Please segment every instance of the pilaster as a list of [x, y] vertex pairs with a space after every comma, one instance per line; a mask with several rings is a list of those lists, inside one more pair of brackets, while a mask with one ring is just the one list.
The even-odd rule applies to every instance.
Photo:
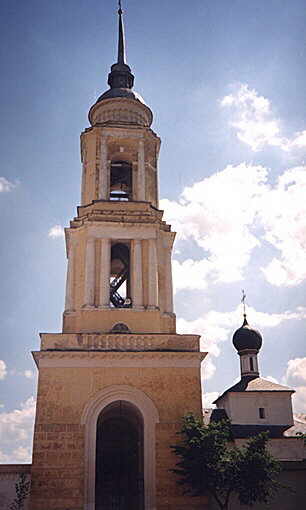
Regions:
[[144, 141], [140, 139], [138, 146], [138, 172], [137, 185], [138, 183], [137, 190], [137, 198], [140, 202], [145, 200], [145, 156]]
[[142, 261], [142, 241], [139, 239], [133, 239], [131, 242], [131, 279], [132, 303], [133, 309], [139, 310], [143, 309], [143, 284]]
[[110, 296], [110, 276], [111, 254], [111, 244], [110, 239], [104, 238], [100, 240], [101, 251], [100, 260], [100, 289], [99, 304], [101, 308], [109, 308]]
[[84, 299], [84, 303], [85, 307], [93, 307], [95, 303], [94, 304], [95, 284], [95, 238], [89, 238], [86, 243], [85, 264], [85, 280]]
[[109, 171], [108, 158], [107, 160], [108, 153], [107, 140], [104, 136], [101, 139], [100, 157], [99, 180], [99, 199], [106, 200], [108, 199], [109, 193], [108, 189], [109, 185], [109, 177], [108, 175]]
[[156, 239], [149, 239], [148, 242], [149, 247], [148, 252], [148, 309], [154, 309], [158, 308], [158, 273], [157, 258], [157, 254]]
[[70, 239], [69, 243], [68, 260], [67, 267], [66, 288], [65, 311], [69, 312], [74, 311], [74, 277], [75, 255], [75, 251], [74, 244], [72, 239]]

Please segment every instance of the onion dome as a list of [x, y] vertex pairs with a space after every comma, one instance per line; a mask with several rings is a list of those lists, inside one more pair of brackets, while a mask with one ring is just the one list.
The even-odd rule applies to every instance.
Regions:
[[233, 344], [239, 353], [246, 350], [253, 350], [257, 352], [259, 351], [262, 345], [262, 336], [259, 331], [250, 327], [247, 321], [246, 314], [244, 314], [244, 321], [242, 326], [234, 333], [233, 338]]

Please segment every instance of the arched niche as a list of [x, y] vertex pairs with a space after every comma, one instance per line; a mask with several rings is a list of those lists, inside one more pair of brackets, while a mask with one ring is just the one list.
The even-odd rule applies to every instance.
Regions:
[[155, 510], [155, 467], [156, 463], [155, 456], [155, 426], [159, 421], [159, 417], [157, 409], [153, 401], [142, 391], [130, 386], [124, 385], [114, 385], [105, 388], [101, 391], [92, 399], [86, 405], [82, 415], [81, 422], [85, 427], [85, 464], [84, 468], [85, 474], [85, 510], [96, 510], [96, 464], [97, 442], [97, 430], [99, 417], [108, 416], [103, 414], [104, 409], [106, 414], [115, 408], [107, 407], [118, 402], [123, 401], [129, 405], [129, 419], [135, 422], [142, 423], [142, 427], [143, 435], [142, 439], [144, 490], [144, 510]]

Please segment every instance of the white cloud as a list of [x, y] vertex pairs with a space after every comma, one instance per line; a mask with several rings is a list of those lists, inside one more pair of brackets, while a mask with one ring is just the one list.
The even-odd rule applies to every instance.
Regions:
[[217, 407], [212, 403], [218, 398], [219, 394], [218, 392], [210, 392], [208, 393], [203, 393], [202, 398], [203, 404], [203, 408], [213, 408]]
[[0, 360], [0, 380], [2, 380], [6, 377], [7, 373], [7, 368], [5, 362], [2, 360]]
[[174, 293], [182, 289], [191, 290], [202, 290], [207, 288], [209, 278], [211, 273], [214, 274], [214, 269], [213, 265], [210, 261], [203, 259], [199, 261], [195, 261], [191, 259], [187, 259], [181, 263], [177, 260], [173, 260], [172, 266]]
[[278, 286], [291, 286], [300, 284], [306, 277], [305, 253], [306, 249], [306, 165], [288, 169], [280, 176], [274, 186], [267, 183], [268, 170], [260, 165], [248, 165], [244, 163], [236, 166], [227, 166], [224, 170], [202, 180], [189, 187], [185, 188], [177, 201], [162, 200], [161, 205], [165, 212], [165, 218], [178, 233], [178, 240], [194, 241], [203, 252], [203, 257], [199, 260], [173, 260], [174, 287], [177, 292], [182, 289], [203, 290], [209, 285], [220, 282], [227, 283], [242, 280], [255, 248], [260, 250], [263, 243], [265, 249], [267, 242], [275, 250], [275, 256], [270, 250], [271, 258], [260, 270], [270, 284]]
[[54, 239], [64, 237], [65, 234], [64, 229], [62, 226], [57, 224], [50, 228], [49, 233], [48, 231], [48, 236]]
[[295, 388], [295, 392], [292, 397], [293, 401], [293, 407], [295, 412], [305, 413], [306, 407], [306, 385], [302, 386], [299, 386]]
[[34, 379], [34, 372], [31, 370], [25, 370], [24, 372], [24, 376], [28, 379]]
[[161, 200], [161, 206], [165, 211], [165, 217], [178, 233], [178, 239], [188, 240], [194, 240], [207, 256], [199, 261], [186, 260], [182, 262], [174, 261], [173, 267], [175, 288], [204, 289], [209, 281], [220, 282], [233, 282], [243, 278], [243, 271], [250, 259], [251, 254], [254, 248], [260, 245], [259, 240], [250, 229], [255, 221], [258, 208], [258, 202], [267, 191], [267, 170], [261, 166], [248, 165], [243, 163], [236, 166], [229, 165], [223, 170], [189, 187], [185, 188], [177, 201]]
[[3, 192], [8, 192], [12, 191], [12, 189], [17, 185], [9, 181], [5, 178], [4, 177], [0, 177], [0, 193]]
[[201, 365], [201, 379], [202, 381], [211, 379], [214, 375], [216, 371], [216, 367], [212, 360], [210, 355], [207, 355], [207, 356], [204, 360]]
[[287, 366], [286, 377], [286, 382], [295, 386], [306, 386], [306, 357], [302, 358], [296, 358], [289, 361]]
[[36, 404], [34, 398], [30, 397], [26, 402], [22, 403], [20, 409], [16, 409], [10, 412], [0, 412], [0, 435], [1, 439], [0, 462], [16, 463], [25, 462], [31, 462], [31, 449], [33, 433], [35, 413], [35, 408]]
[[262, 197], [261, 206], [260, 210], [258, 214], [265, 233], [264, 234], [265, 239], [279, 251], [279, 257], [274, 257], [266, 267], [262, 269], [267, 280], [273, 285], [282, 286], [296, 285], [302, 282], [306, 277], [306, 266], [305, 262], [306, 242], [306, 204], [305, 200], [306, 192], [306, 166], [300, 166], [285, 171], [279, 178], [275, 187]]
[[[234, 331], [242, 325], [242, 313], [241, 308], [239, 305], [236, 309], [229, 312], [220, 312], [213, 310], [209, 311], [200, 318], [193, 320], [186, 320], [182, 318], [178, 318], [177, 323], [177, 329], [179, 333], [189, 333], [201, 335], [201, 351], [207, 351], [213, 356], [217, 357], [220, 353], [220, 344], [226, 341], [230, 341]], [[306, 318], [306, 309], [301, 307], [293, 312], [288, 311], [278, 314], [271, 314], [258, 311], [251, 307], [248, 307], [248, 322], [254, 327], [259, 329], [276, 327], [285, 321], [290, 320], [301, 320]], [[215, 367], [209, 355], [203, 364], [202, 378], [209, 379], [214, 375]]]
[[305, 413], [306, 407], [306, 357], [302, 358], [297, 358], [289, 360], [287, 367], [286, 373], [283, 382], [290, 387], [296, 390], [293, 396], [293, 405], [295, 412], [300, 412]]
[[230, 108], [233, 115], [233, 119], [230, 123], [237, 131], [237, 136], [239, 140], [250, 146], [253, 151], [257, 151], [266, 146], [273, 146], [278, 147], [285, 151], [287, 151], [298, 148], [306, 147], [306, 131], [298, 132], [293, 135], [292, 140], [281, 135], [281, 124], [280, 120], [276, 118], [272, 110], [271, 103], [267, 98], [260, 96], [256, 90], [252, 89], [246, 84], [240, 84], [233, 93], [224, 97], [220, 102], [221, 107], [225, 107]]
[[291, 142], [291, 147], [297, 147], [301, 148], [302, 147], [306, 147], [306, 130], [304, 130], [304, 131], [296, 133], [293, 138]]

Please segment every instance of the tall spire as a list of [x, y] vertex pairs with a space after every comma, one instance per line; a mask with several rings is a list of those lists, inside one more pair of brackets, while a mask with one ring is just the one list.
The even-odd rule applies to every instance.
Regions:
[[119, 0], [119, 7], [118, 11], [119, 19], [119, 25], [118, 48], [118, 57], [117, 62], [111, 66], [111, 72], [108, 77], [108, 83], [111, 89], [132, 89], [134, 82], [134, 77], [129, 66], [126, 64], [125, 45], [124, 27], [123, 18], [123, 13], [121, 4], [121, 0]]
[[123, 16], [122, 18], [123, 13], [121, 4], [121, 0], [119, 0], [119, 7], [118, 11], [119, 19], [119, 28], [118, 49], [118, 64], [126, 64], [125, 45], [124, 25], [123, 20]]

